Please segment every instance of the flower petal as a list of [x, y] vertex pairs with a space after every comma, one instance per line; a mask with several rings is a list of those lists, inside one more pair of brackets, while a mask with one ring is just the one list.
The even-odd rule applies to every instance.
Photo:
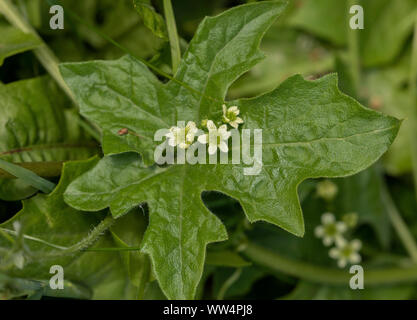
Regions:
[[339, 264], [337, 265], [341, 268], [344, 268], [347, 264], [347, 259], [343, 258], [341, 259], [339, 259], [337, 264]]
[[356, 264], [361, 262], [361, 258], [360, 254], [356, 253], [352, 253], [349, 258], [349, 262], [352, 264]]
[[362, 242], [358, 239], [353, 239], [355, 240], [352, 240], [350, 244], [352, 248], [356, 251], [360, 250], [362, 246]]
[[326, 246], [330, 246], [333, 242], [333, 238], [331, 237], [325, 236], [323, 239], [323, 244]]
[[344, 233], [347, 229], [347, 226], [345, 222], [337, 222], [336, 225], [337, 232], [338, 230], [340, 233]]
[[328, 212], [327, 212], [322, 215], [321, 220], [323, 224], [327, 224], [334, 223], [335, 219], [335, 217], [332, 213]]
[[173, 137], [172, 139], [168, 139], [168, 145], [172, 147], [175, 147], [176, 145], [176, 141]]
[[229, 123], [233, 128], [237, 129], [238, 127], [238, 123], [235, 121]]
[[222, 152], [227, 153], [228, 151], [228, 146], [226, 142], [222, 141], [221, 141], [219, 145], [219, 148]]
[[333, 248], [329, 250], [329, 256], [334, 259], [338, 259], [340, 257], [340, 253], [339, 249], [335, 248]]
[[212, 120], [208, 120], [207, 123], [207, 127], [209, 131], [216, 130], [217, 130], [217, 128], [213, 121]]
[[200, 135], [198, 138], [198, 142], [200, 142], [202, 144], [207, 144], [208, 142], [208, 134], [203, 134], [204, 135]]
[[233, 106], [229, 108], [228, 111], [228, 112], [232, 112], [236, 115], [238, 115], [240, 112], [237, 106]]
[[324, 227], [320, 225], [316, 227], [314, 231], [315, 236], [318, 238], [320, 238], [324, 236]]
[[179, 148], [183, 149], [187, 149], [189, 146], [189, 144], [182, 142], [179, 144]]
[[218, 145], [210, 144], [208, 149], [208, 153], [211, 155], [215, 154], [217, 150], [217, 146]]
[[347, 245], [347, 241], [341, 236], [339, 236], [335, 238], [335, 242], [337, 247], [340, 248], [342, 248], [346, 246]]
[[227, 132], [227, 126], [228, 125], [224, 124], [222, 125], [218, 128], [218, 132], [221, 134], [224, 134], [222, 133]]

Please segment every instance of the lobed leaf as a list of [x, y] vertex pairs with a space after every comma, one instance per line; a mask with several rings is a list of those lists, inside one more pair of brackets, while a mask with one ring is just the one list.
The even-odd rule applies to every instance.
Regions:
[[[244, 165], [231, 164], [203, 165], [174, 165], [163, 168], [150, 167], [156, 142], [152, 140], [156, 130], [174, 126], [178, 120], [199, 122], [207, 118], [212, 119], [221, 115], [221, 107], [228, 88], [233, 81], [263, 57], [258, 48], [262, 36], [283, 9], [283, 2], [259, 2], [236, 7], [218, 16], [203, 21], [184, 56], [174, 81], [163, 84], [140, 62], [128, 56], [116, 61], [99, 61], [61, 65], [61, 72], [76, 96], [83, 114], [103, 129], [103, 150], [107, 155], [91, 170], [74, 181], [65, 192], [65, 201], [76, 209], [94, 211], [109, 207], [114, 217], [119, 217], [141, 203], [147, 202], [149, 209], [149, 224], [142, 243], [142, 251], [150, 255], [155, 274], [164, 293], [171, 299], [189, 299], [194, 297], [203, 269], [206, 244], [226, 240], [227, 234], [222, 222], [206, 208], [201, 199], [202, 191], [220, 191], [238, 200], [250, 221], [265, 220], [299, 236], [304, 235], [304, 224], [297, 193], [298, 184], [307, 178], [338, 177], [355, 174], [374, 163], [387, 149], [394, 139], [400, 126], [400, 121], [365, 108], [338, 90], [336, 75], [329, 75], [316, 81], [306, 81], [300, 76], [291, 77], [274, 90], [258, 97], [227, 102], [240, 108], [244, 122], [243, 129], [262, 129], [263, 166], [259, 175], [249, 176], [243, 174]], [[122, 127], [136, 134], [122, 136], [118, 135]], [[143, 161], [137, 154], [126, 151], [141, 153]]]

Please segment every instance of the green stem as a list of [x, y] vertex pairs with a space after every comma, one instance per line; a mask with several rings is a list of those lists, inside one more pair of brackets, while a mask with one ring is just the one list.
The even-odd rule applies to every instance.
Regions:
[[[49, 258], [57, 257], [74, 254], [79, 251], [84, 251], [87, 247], [91, 245], [107, 230], [117, 221], [110, 215], [109, 215], [104, 219], [84, 238], [75, 244], [69, 247], [66, 247], [54, 244], [39, 238], [27, 235], [23, 235], [24, 239], [37, 242], [48, 246], [57, 250], [46, 253], [44, 252], [37, 254], [31, 255], [31, 258], [36, 260], [38, 258], [44, 259]], [[5, 232], [14, 236], [18, 236], [17, 235], [16, 231], [3, 228], [0, 228], [1, 231]]]
[[414, 27], [413, 45], [412, 51], [410, 72], [409, 79], [410, 103], [410, 130], [411, 138], [410, 136], [411, 146], [412, 161], [415, 195], [417, 201], [417, 141], [416, 137], [417, 131], [417, 20]]
[[[274, 271], [287, 274], [293, 276], [316, 283], [324, 284], [322, 283], [337, 285], [349, 285], [349, 281], [352, 276], [348, 271], [338, 270], [319, 266], [297, 261], [289, 259], [255, 244], [249, 243], [243, 252], [246, 257], [255, 263]], [[397, 283], [407, 283], [417, 281], [417, 266], [413, 266], [408, 268], [388, 268], [376, 270], [369, 270], [365, 269], [364, 275], [366, 285], [372, 286], [377, 285], [381, 285]]]
[[381, 181], [381, 191], [382, 199], [384, 203], [388, 213], [390, 219], [392, 224], [404, 246], [411, 258], [413, 262], [417, 264], [417, 245], [413, 237], [406, 224], [403, 220], [392, 198], [386, 185], [385, 181]]
[[65, 93], [75, 102], [75, 98], [72, 92], [62, 77], [59, 70], [59, 60], [49, 48], [43, 41], [41, 37], [37, 34], [36, 30], [25, 20], [14, 5], [8, 0], [0, 0], [0, 12], [4, 14], [5, 18], [13, 25], [21, 30], [25, 33], [31, 34], [35, 36], [41, 41], [42, 41], [43, 45], [38, 48], [34, 49], [34, 53], [37, 58], [48, 72], [55, 80]]
[[66, 255], [70, 255], [82, 250], [90, 246], [107, 230], [117, 221], [110, 215], [109, 215], [99, 223], [87, 236], [77, 243], [69, 247], [62, 251], [56, 251], [46, 254], [41, 254], [40, 257], [42, 258], [57, 257]]
[[241, 276], [242, 270], [243, 269], [239, 268], [226, 280], [220, 289], [218, 294], [217, 296], [217, 300], [223, 300], [225, 295], [227, 291], [239, 278]]
[[[348, 45], [349, 63], [351, 70], [351, 74], [356, 96], [358, 97], [359, 93], [360, 77], [361, 70], [360, 69], [360, 60], [359, 47], [358, 34], [358, 30], [354, 30], [350, 28], [350, 24], [346, 23], [348, 30], [347, 29], [348, 39]], [[346, 11], [348, 15], [347, 22], [350, 18], [349, 9], [350, 7], [356, 4], [357, 1], [353, 0], [348, 0], [348, 7]]]
[[180, 63], [181, 57], [181, 53], [179, 39], [176, 25], [174, 12], [172, 7], [171, 0], [163, 0], [163, 4], [165, 17], [167, 24], [168, 35], [170, 43], [171, 51], [172, 64], [173, 74], [175, 74], [177, 70]]
[[83, 251], [92, 252], [111, 252], [128, 251], [139, 251], [142, 249], [138, 247], [110, 247], [108, 248], [89, 248], [83, 249]]

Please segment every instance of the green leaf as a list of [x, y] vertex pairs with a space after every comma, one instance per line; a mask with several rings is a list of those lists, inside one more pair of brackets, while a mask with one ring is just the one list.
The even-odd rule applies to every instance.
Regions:
[[145, 26], [149, 29], [157, 36], [163, 39], [168, 40], [168, 36], [167, 29], [164, 18], [158, 13], [156, 11], [152, 5], [150, 0], [133, 0], [134, 7], [139, 14], [142, 19]]
[[0, 39], [0, 67], [3, 63], [5, 58], [12, 56], [16, 54], [31, 50], [41, 45], [43, 43], [38, 38], [31, 34], [26, 34], [14, 27], [0, 24], [0, 34], [2, 35]]
[[[394, 1], [386, 0], [362, 0], [357, 3], [363, 7], [364, 15], [364, 30], [358, 30], [360, 37], [360, 54], [362, 62], [365, 66], [374, 66], [388, 63], [400, 53], [409, 35], [411, 34], [415, 16], [417, 12], [417, 1], [413, 0]], [[331, 42], [336, 45], [341, 46], [346, 45], [347, 41], [347, 33], [350, 15], [347, 0], [334, 1], [332, 0], [304, 0], [301, 4], [299, 9], [291, 19], [289, 24], [303, 29]]]
[[[256, 98], [231, 101], [229, 105], [237, 105], [245, 122], [243, 129], [263, 128], [263, 168], [258, 176], [243, 175], [243, 165], [175, 165], [157, 169], [143, 167], [153, 163], [153, 153], [157, 142], [152, 140], [156, 130], [176, 125], [177, 120], [201, 122], [205, 118], [215, 119], [221, 115], [222, 102], [229, 86], [235, 79], [256, 64], [263, 57], [258, 48], [262, 36], [284, 7], [283, 2], [259, 2], [236, 7], [216, 17], [204, 19], [184, 56], [174, 80], [164, 85], [140, 62], [128, 56], [116, 61], [67, 64], [61, 65], [61, 72], [76, 96], [83, 114], [103, 129], [103, 150], [107, 154], [135, 151], [143, 156], [144, 166], [138, 156], [131, 153], [105, 157], [96, 167], [73, 182], [66, 191], [65, 198], [70, 205], [81, 210], [95, 211], [110, 207], [113, 217], [119, 217], [140, 203], [148, 202], [150, 220], [141, 249], [150, 255], [154, 271], [162, 289], [168, 298], [184, 299], [193, 297], [202, 272], [207, 243], [225, 240], [227, 236], [224, 226], [201, 202], [201, 193], [208, 190], [219, 191], [238, 200], [250, 222], [265, 220], [299, 236], [304, 234], [303, 218], [297, 194], [297, 185], [307, 178], [348, 176], [361, 171], [377, 160], [393, 141], [400, 125], [400, 121], [365, 108], [338, 90], [336, 75], [330, 75], [315, 81], [306, 81], [300, 76], [291, 77], [275, 90]], [[125, 127], [136, 134], [120, 136], [117, 131]], [[194, 89], [186, 89], [181, 82]]]
[[0, 168], [20, 179], [31, 186], [40, 190], [45, 193], [49, 193], [55, 188], [55, 184], [41, 177], [29, 170], [22, 167], [0, 159]]
[[[27, 279], [49, 280], [51, 276], [49, 270], [52, 265], [61, 265], [65, 272], [65, 280], [74, 281], [92, 289], [96, 286], [103, 286], [108, 282], [112, 283], [113, 292], [106, 292], [107, 298], [109, 294], [113, 299], [124, 290], [126, 283], [125, 275], [120, 275], [121, 264], [118, 253], [100, 252], [75, 252], [71, 255], [60, 254], [63, 250], [58, 248], [68, 248], [86, 238], [94, 227], [102, 220], [103, 213], [92, 213], [88, 214], [80, 212], [66, 205], [63, 199], [63, 192], [71, 181], [94, 166], [97, 162], [97, 157], [86, 161], [69, 162], [64, 165], [63, 174], [57, 188], [49, 195], [38, 195], [28, 200], [23, 201], [23, 209], [9, 221], [0, 225], [1, 230], [11, 235], [15, 240], [14, 245], [0, 235], [0, 248], [9, 250], [9, 254], [14, 254], [22, 249], [19, 238], [12, 233], [15, 229], [14, 222], [20, 222], [23, 238], [23, 248], [28, 255], [25, 255], [25, 264], [23, 270], [16, 267], [6, 268], [6, 274], [11, 277]], [[114, 243], [109, 236], [104, 236], [95, 246], [113, 247]], [[93, 297], [102, 297], [100, 290], [93, 293]], [[6, 259], [0, 259], [3, 265]]]
[[[87, 158], [97, 149], [95, 143], [89, 140], [83, 130], [78, 126], [77, 115], [63, 107], [68, 103], [54, 83], [46, 77], [41, 77], [0, 86], [0, 159], [14, 163], [58, 161]], [[0, 179], [0, 198], [6, 200], [19, 200], [31, 195], [37, 191], [20, 179]]]

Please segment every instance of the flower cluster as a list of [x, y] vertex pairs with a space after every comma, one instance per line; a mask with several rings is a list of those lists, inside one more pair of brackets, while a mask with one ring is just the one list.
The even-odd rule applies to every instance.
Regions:
[[[241, 123], [245, 122], [238, 116], [240, 112], [237, 106], [232, 106], [228, 108], [224, 103], [222, 107], [223, 109], [222, 123], [218, 128], [213, 120], [202, 120], [202, 127], [207, 129], [208, 133], [203, 134], [198, 136], [198, 142], [202, 144], [208, 144], [208, 153], [211, 155], [216, 153], [218, 148], [222, 152], [228, 152], [228, 146], [227, 141], [231, 135], [231, 133], [228, 129], [227, 125], [229, 125], [236, 130]], [[165, 134], [169, 146], [173, 147], [177, 146], [182, 149], [188, 149], [193, 143], [198, 130], [197, 126], [193, 121], [189, 121], [185, 126], [174, 126], [170, 128], [169, 133]]]
[[322, 215], [321, 220], [322, 224], [315, 228], [315, 233], [316, 237], [321, 238], [325, 246], [329, 246], [335, 243], [335, 247], [331, 248], [329, 252], [329, 256], [337, 261], [337, 263], [340, 268], [344, 268], [348, 263], [353, 264], [359, 263], [361, 261], [361, 257], [359, 251], [362, 245], [360, 240], [356, 239], [350, 241], [346, 240], [344, 235], [349, 228], [354, 226], [343, 221], [336, 221], [335, 216], [331, 213], [327, 212]]

